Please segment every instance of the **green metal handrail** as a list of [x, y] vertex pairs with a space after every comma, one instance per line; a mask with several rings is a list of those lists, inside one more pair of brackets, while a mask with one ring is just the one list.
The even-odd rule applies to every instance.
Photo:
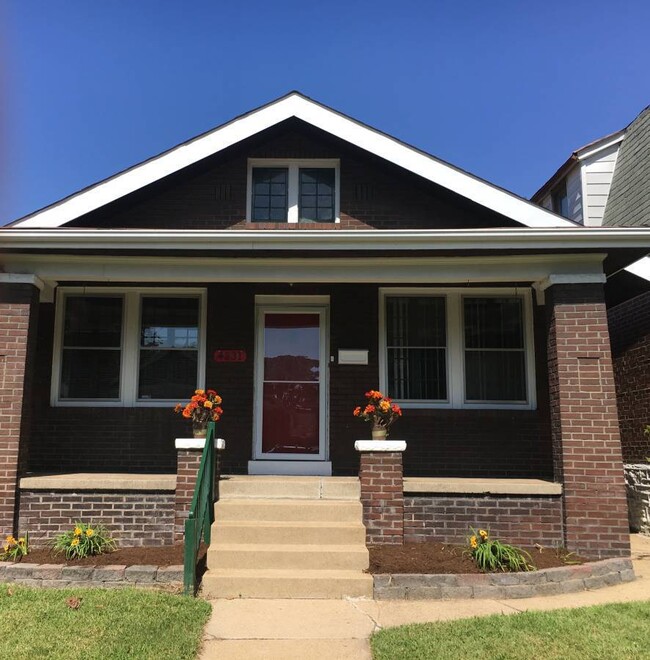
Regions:
[[195, 595], [197, 584], [196, 573], [198, 554], [202, 537], [208, 546], [211, 540], [211, 526], [214, 521], [215, 465], [215, 449], [214, 445], [215, 423], [210, 421], [207, 426], [206, 438], [199, 468], [193, 497], [188, 517], [185, 523], [184, 546], [184, 593]]

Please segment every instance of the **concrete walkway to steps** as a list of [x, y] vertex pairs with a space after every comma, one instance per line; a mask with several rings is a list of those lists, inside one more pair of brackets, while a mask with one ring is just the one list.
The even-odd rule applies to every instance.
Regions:
[[588, 592], [522, 599], [496, 600], [410, 601], [375, 601], [367, 599], [325, 600], [212, 600], [213, 612], [205, 630], [201, 660], [305, 660], [370, 660], [369, 636], [377, 629], [405, 624], [448, 620], [496, 614], [512, 614], [525, 611], [571, 608], [609, 603], [650, 600], [650, 538], [632, 535], [632, 554], [637, 581]]

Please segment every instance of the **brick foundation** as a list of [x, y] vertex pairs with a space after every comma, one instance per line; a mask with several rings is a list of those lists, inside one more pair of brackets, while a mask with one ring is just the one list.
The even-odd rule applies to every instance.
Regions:
[[562, 505], [560, 496], [533, 497], [511, 496], [475, 496], [429, 494], [404, 497], [404, 542], [437, 542], [453, 544], [465, 544], [470, 533], [470, 527], [489, 529], [492, 536], [502, 541], [519, 545], [530, 546], [537, 543], [547, 547], [563, 545], [562, 520]]
[[601, 558], [628, 555], [630, 551], [627, 509], [613, 372], [603, 288], [600, 284], [556, 285], [547, 289], [549, 319], [548, 350], [552, 432], [556, 480], [563, 482], [564, 537], [566, 548], [589, 557]]
[[0, 284], [0, 538], [14, 531], [19, 464], [26, 461], [26, 443], [20, 441], [29, 435], [29, 415], [23, 416], [23, 411], [29, 409], [38, 309], [38, 290], [32, 285], [12, 285]]
[[401, 451], [376, 452], [362, 451], [360, 455], [360, 478], [361, 500], [363, 507], [363, 520], [366, 527], [366, 543], [377, 544], [403, 544], [404, 528], [404, 509], [402, 455]]
[[189, 511], [194, 492], [198, 470], [200, 465], [202, 450], [178, 450], [178, 456], [177, 479], [175, 496], [174, 531], [174, 537], [176, 541], [182, 541], [184, 534], [184, 527]]
[[20, 501], [18, 531], [29, 533], [31, 543], [35, 546], [43, 546], [58, 534], [70, 530], [76, 521], [100, 523], [107, 527], [121, 546], [168, 545], [173, 543], [174, 509], [174, 492], [125, 492], [90, 491], [78, 492], [52, 491], [20, 491]]

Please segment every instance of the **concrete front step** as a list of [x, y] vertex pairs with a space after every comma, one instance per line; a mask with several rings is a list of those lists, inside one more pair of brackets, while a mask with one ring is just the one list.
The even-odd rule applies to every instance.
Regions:
[[276, 569], [339, 570], [362, 571], [369, 567], [369, 554], [365, 545], [299, 545], [221, 544], [215, 546], [211, 545], [208, 551], [208, 566], [220, 569]]
[[245, 543], [253, 545], [262, 544], [334, 544], [338, 545], [351, 544], [365, 545], [366, 530], [361, 522], [355, 523], [300, 521], [231, 521], [221, 520], [212, 527], [212, 548], [222, 544]]
[[218, 527], [219, 521], [306, 521], [357, 523], [362, 520], [362, 506], [360, 501], [313, 500], [309, 499], [302, 500], [282, 499], [220, 499], [215, 505], [215, 523]]
[[373, 580], [371, 575], [356, 571], [322, 570], [291, 570], [265, 569], [261, 570], [231, 569], [210, 569], [203, 575], [202, 592], [205, 598], [327, 598], [362, 597], [373, 598]]
[[221, 477], [219, 486], [221, 499], [242, 498], [266, 499], [270, 498], [277, 499], [287, 498], [291, 499], [338, 500], [360, 500], [360, 485], [358, 477], [274, 476], [266, 476], [234, 475]]

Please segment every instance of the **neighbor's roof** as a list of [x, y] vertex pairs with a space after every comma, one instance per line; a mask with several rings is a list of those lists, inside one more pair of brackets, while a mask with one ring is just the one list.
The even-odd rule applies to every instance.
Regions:
[[528, 227], [576, 227], [574, 223], [529, 201], [451, 165], [420, 150], [319, 103], [297, 92], [292, 92], [287, 95], [177, 146], [165, 152], [84, 189], [34, 213], [13, 222], [10, 226], [25, 228], [56, 228], [119, 199], [290, 118], [295, 117], [479, 204]]
[[648, 105], [628, 127], [625, 139], [619, 151], [613, 178], [605, 210], [603, 226], [650, 226], [650, 107]]

